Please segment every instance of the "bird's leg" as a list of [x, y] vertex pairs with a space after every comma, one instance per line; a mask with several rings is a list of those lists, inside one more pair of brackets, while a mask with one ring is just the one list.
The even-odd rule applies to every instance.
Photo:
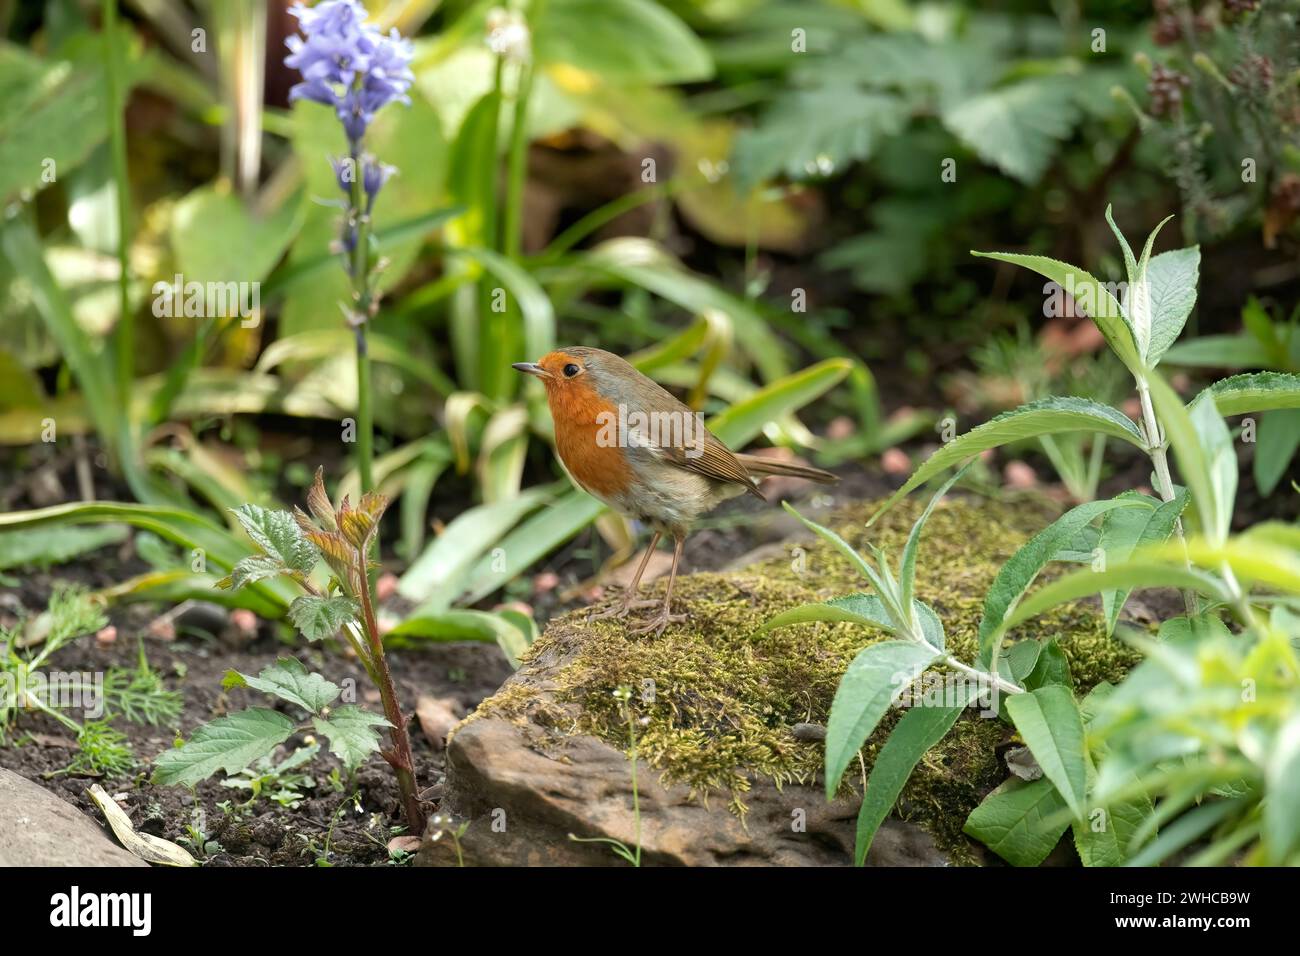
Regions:
[[657, 636], [671, 623], [683, 622], [687, 619], [687, 614], [679, 614], [675, 615], [671, 613], [671, 598], [685, 539], [684, 535], [675, 537], [673, 560], [666, 592], [661, 607], [660, 612], [640, 627], [629, 629], [633, 633], [652, 633]]
[[662, 535], [660, 531], [656, 531], [650, 541], [629, 586], [624, 592], [621, 600], [602, 612], [588, 614], [588, 621], [610, 618], [625, 618], [633, 608], [654, 606], [655, 601], [638, 602], [634, 600], [639, 588], [641, 579]]

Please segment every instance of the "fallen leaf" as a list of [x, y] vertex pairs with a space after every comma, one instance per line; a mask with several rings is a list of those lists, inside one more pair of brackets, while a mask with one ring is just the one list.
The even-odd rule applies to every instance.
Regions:
[[93, 784], [86, 792], [104, 814], [110, 826], [124, 848], [147, 863], [179, 867], [190, 867], [200, 865], [185, 849], [174, 843], [146, 833], [137, 832], [129, 817], [110, 795], [99, 784]]
[[428, 695], [417, 698], [416, 716], [422, 731], [429, 742], [437, 751], [444, 748], [447, 735], [460, 719], [454, 704], [446, 698], [436, 698]]

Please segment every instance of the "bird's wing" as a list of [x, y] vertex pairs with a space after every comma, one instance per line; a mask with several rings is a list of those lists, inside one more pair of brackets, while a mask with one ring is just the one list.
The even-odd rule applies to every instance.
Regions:
[[[761, 500], [767, 500], [758, 490], [754, 478], [733, 452], [701, 424], [696, 426], [698, 432], [687, 437], [686, 441], [665, 441], [665, 437], [635, 429], [629, 429], [628, 453], [633, 456], [641, 454], [717, 481], [737, 483]], [[683, 404], [680, 410], [693, 415]]]

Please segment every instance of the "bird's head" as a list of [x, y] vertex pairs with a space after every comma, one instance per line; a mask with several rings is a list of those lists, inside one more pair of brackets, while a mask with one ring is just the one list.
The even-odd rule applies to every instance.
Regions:
[[595, 396], [616, 401], [621, 398], [633, 376], [639, 378], [639, 374], [622, 358], [600, 349], [574, 346], [552, 351], [534, 363], [515, 363], [513, 369], [541, 378], [550, 400], [583, 396]]

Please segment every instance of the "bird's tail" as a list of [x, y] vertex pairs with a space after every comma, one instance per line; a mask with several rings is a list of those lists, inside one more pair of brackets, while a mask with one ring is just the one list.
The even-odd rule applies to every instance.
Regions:
[[757, 476], [776, 475], [798, 477], [821, 483], [833, 483], [839, 480], [838, 476], [826, 471], [809, 466], [776, 460], [768, 457], [745, 454], [736, 454], [737, 458], [749, 473]]

